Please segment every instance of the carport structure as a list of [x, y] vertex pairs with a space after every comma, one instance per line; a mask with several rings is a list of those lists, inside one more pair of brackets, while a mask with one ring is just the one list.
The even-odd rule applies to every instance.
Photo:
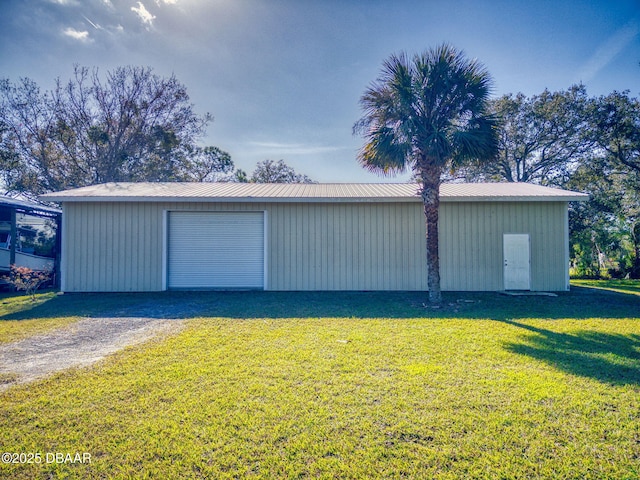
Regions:
[[[19, 199], [4, 196], [0, 196], [0, 272], [9, 272], [10, 265], [23, 266], [35, 270], [47, 270], [55, 273], [59, 271], [60, 253], [60, 237], [59, 233], [62, 211], [58, 209]], [[47, 219], [49, 222], [48, 226], [54, 230], [53, 248], [48, 252], [37, 251], [33, 246], [27, 246], [25, 240], [30, 237], [34, 237], [37, 233], [32, 224], [44, 223]]]

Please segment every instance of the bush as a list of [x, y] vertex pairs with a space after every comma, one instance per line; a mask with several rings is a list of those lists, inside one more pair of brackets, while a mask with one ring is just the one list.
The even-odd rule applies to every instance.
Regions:
[[44, 284], [45, 284], [51, 280], [51, 272], [47, 271], [39, 271], [33, 270], [27, 267], [21, 267], [14, 265], [10, 265], [10, 275], [4, 277], [5, 280], [19, 291], [23, 291], [31, 296], [32, 301], [35, 301], [35, 292]]

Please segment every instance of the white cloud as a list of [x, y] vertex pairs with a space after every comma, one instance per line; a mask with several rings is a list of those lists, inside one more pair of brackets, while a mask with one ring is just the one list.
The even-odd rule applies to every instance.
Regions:
[[265, 142], [254, 141], [248, 142], [251, 146], [263, 151], [272, 153], [283, 154], [310, 155], [344, 150], [347, 147], [337, 147], [329, 146], [311, 145], [295, 143]]
[[67, 27], [63, 32], [63, 34], [72, 38], [76, 40], [86, 42], [90, 40], [88, 31], [80, 31], [73, 29], [75, 28]]
[[595, 52], [583, 66], [579, 73], [579, 81], [583, 82], [587, 82], [593, 78], [615, 58], [639, 33], [640, 29], [636, 21], [631, 21], [617, 31], [602, 44], [598, 48]]
[[156, 4], [159, 6], [161, 6], [161, 4], [168, 4], [173, 5], [178, 3], [178, 0], [155, 0]]
[[139, 7], [131, 7], [131, 10], [135, 12], [140, 18], [144, 24], [151, 26], [153, 21], [156, 17], [149, 12], [141, 2], [137, 2]]

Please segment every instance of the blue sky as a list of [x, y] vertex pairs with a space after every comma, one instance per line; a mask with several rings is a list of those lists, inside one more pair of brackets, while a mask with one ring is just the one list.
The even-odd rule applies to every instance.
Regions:
[[0, 0], [0, 76], [14, 80], [29, 76], [45, 89], [51, 88], [55, 78], [70, 79], [74, 63], [106, 71], [120, 65], [146, 65], [162, 76], [173, 74], [186, 86], [197, 112], [215, 116], [202, 145], [215, 145], [229, 152], [237, 167], [250, 171], [263, 159], [283, 160], [300, 172], [322, 182], [404, 181], [407, 177], [381, 178], [360, 168], [354, 157], [363, 140], [352, 135], [351, 128], [360, 115], [359, 97], [377, 76], [384, 58], [401, 51], [414, 54], [447, 41], [483, 63], [495, 80], [494, 96], [519, 92], [531, 95], [547, 90], [560, 90], [582, 81], [590, 95], [603, 95], [615, 90], [630, 90], [633, 96], [640, 95], [640, 0], [576, 1], [371, 0]]

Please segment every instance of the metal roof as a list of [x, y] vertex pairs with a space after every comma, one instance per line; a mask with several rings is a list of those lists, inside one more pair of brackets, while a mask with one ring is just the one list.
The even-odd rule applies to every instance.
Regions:
[[6, 207], [13, 209], [21, 213], [27, 213], [32, 215], [48, 217], [55, 216], [62, 213], [61, 210], [32, 202], [0, 195], [0, 207]]
[[[137, 201], [158, 202], [162, 201], [185, 202], [368, 202], [374, 201], [391, 202], [421, 201], [418, 184], [408, 183], [349, 183], [293, 184], [227, 183], [174, 183], [148, 182], [146, 183], [107, 183], [47, 194], [40, 197], [42, 200], [60, 202], [110, 202]], [[442, 185], [440, 191], [441, 202], [482, 201], [582, 201], [588, 198], [587, 194], [525, 183], [457, 183]]]

